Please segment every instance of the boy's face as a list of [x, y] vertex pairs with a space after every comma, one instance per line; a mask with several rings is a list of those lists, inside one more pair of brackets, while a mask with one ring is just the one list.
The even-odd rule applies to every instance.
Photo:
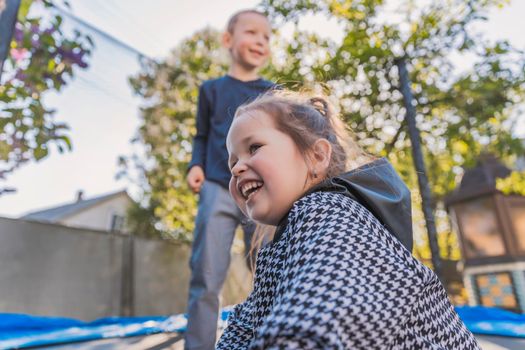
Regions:
[[233, 33], [225, 33], [223, 40], [225, 47], [229, 49], [232, 56], [233, 64], [237, 64], [241, 66], [246, 70], [253, 70], [259, 68], [265, 64], [270, 54], [269, 43], [271, 32], [270, 24], [266, 17], [255, 13], [245, 13], [241, 14], [234, 26]]

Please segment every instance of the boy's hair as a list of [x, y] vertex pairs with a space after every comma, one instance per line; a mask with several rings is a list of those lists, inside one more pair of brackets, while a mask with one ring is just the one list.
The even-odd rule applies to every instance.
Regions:
[[318, 139], [323, 138], [329, 141], [332, 147], [332, 153], [326, 176], [333, 177], [369, 162], [372, 158], [354, 141], [345, 125], [335, 112], [333, 107], [326, 97], [317, 95], [313, 96], [306, 93], [298, 93], [281, 90], [275, 90], [261, 96], [252, 102], [238, 108], [235, 117], [244, 114], [249, 114], [253, 111], [260, 111], [265, 113], [273, 119], [278, 130], [290, 136], [305, 158], [306, 162], [310, 165], [311, 148]]
[[267, 18], [266, 14], [263, 12], [253, 9], [247, 9], [236, 12], [234, 15], [233, 14], [230, 18], [227, 24], [226, 28], [228, 33], [233, 34], [234, 32], [235, 26], [241, 16], [245, 14], [255, 14], [260, 15], [266, 18]]

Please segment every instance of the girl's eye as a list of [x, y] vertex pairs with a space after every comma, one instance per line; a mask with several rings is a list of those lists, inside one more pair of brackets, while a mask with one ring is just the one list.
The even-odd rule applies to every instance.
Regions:
[[260, 144], [253, 144], [249, 146], [249, 153], [252, 154], [256, 152], [261, 146]]

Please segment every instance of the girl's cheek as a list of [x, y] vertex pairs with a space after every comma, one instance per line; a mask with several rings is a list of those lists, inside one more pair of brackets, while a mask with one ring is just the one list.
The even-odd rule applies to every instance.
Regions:
[[261, 154], [261, 152], [258, 152], [252, 156], [250, 164], [256, 168], [258, 168], [258, 166], [262, 159], [263, 162], [264, 160], [264, 155]]
[[230, 195], [235, 199], [233, 200], [237, 201], [237, 195], [238, 197], [236, 186], [236, 180], [232, 177], [229, 184], [229, 189]]
[[237, 182], [232, 178], [229, 185], [229, 191], [232, 197], [236, 203], [239, 207], [242, 207], [243, 203], [243, 199], [240, 193], [238, 192], [237, 187]]

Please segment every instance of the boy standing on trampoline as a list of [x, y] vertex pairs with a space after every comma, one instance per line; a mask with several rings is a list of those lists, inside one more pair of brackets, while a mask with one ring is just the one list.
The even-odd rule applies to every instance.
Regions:
[[255, 10], [243, 10], [230, 17], [226, 31], [223, 36], [223, 44], [230, 52], [231, 64], [228, 74], [222, 77], [204, 82], [200, 88], [197, 117], [197, 133], [194, 139], [192, 156], [187, 177], [188, 184], [194, 193], [199, 193], [199, 205], [195, 224], [194, 239], [190, 263], [191, 275], [188, 305], [188, 326], [185, 338], [185, 349], [198, 349], [206, 350], [214, 348], [219, 307], [219, 294], [226, 276], [230, 261], [230, 251], [236, 227], [241, 224], [243, 228], [248, 251], [255, 225], [244, 216], [229, 194], [228, 187], [231, 175], [228, 166], [228, 155], [225, 142], [233, 117], [238, 107], [272, 88], [274, 84], [259, 77], [258, 71], [267, 61], [270, 54], [269, 41], [271, 32], [270, 23], [264, 14]]

